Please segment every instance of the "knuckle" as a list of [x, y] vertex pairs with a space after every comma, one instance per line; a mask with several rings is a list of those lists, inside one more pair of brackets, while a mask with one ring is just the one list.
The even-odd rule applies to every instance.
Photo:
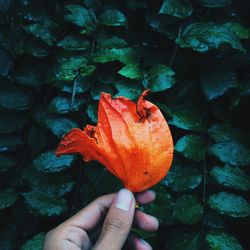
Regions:
[[120, 232], [127, 231], [129, 227], [128, 223], [125, 222], [118, 218], [108, 218], [104, 224], [103, 227], [105, 231], [110, 232]]

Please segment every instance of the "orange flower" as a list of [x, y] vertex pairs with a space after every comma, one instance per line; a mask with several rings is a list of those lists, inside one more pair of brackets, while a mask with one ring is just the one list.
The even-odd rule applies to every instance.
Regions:
[[59, 144], [56, 153], [57, 157], [63, 154], [80, 153], [85, 161], [97, 160], [102, 164], [114, 175], [120, 179], [125, 187], [133, 192], [139, 192], [145, 190], [159, 182], [167, 173], [171, 165], [173, 156], [173, 140], [167, 123], [158, 107], [148, 101], [144, 100], [149, 91], [147, 90], [142, 93], [137, 104], [124, 97], [119, 97], [112, 99], [110, 95], [106, 93], [101, 93], [98, 111], [98, 122], [97, 126], [88, 125], [82, 130], [75, 128], [65, 135]]

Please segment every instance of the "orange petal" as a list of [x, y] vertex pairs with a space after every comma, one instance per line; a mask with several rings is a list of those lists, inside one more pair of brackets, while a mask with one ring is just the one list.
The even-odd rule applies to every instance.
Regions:
[[[82, 155], [85, 162], [86, 161], [97, 160], [102, 164], [105, 166], [109, 166], [111, 165], [105, 152], [99, 147], [98, 146], [95, 139], [90, 137], [88, 134], [91, 127], [88, 125], [85, 129], [85, 132], [77, 128], [72, 129], [71, 131], [64, 135], [63, 139], [61, 141], [58, 146], [56, 151], [56, 155], [59, 156], [65, 154], [69, 154], [78, 153]], [[117, 173], [114, 169], [110, 168], [109, 167], [110, 172], [116, 176], [119, 177]]]

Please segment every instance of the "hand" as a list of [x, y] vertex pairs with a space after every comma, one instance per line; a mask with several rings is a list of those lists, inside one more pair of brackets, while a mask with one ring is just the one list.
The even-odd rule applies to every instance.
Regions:
[[140, 211], [140, 210], [135, 209], [136, 200], [139, 204], [146, 204], [152, 202], [155, 198], [155, 193], [152, 191], [145, 191], [134, 196], [129, 190], [123, 189], [116, 194], [105, 195], [98, 198], [91, 203], [72, 217], [49, 232], [46, 236], [44, 246], [44, 250], [86, 250], [90, 249], [101, 250], [120, 250], [125, 244], [130, 248], [140, 250], [148, 250], [152, 249], [148, 243], [131, 234], [130, 231], [132, 224], [145, 231], [150, 232], [157, 231], [159, 224], [157, 219]]

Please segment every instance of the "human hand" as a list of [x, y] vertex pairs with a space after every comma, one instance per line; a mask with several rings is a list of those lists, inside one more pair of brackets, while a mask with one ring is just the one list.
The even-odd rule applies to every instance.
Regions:
[[91, 249], [98, 250], [121, 250], [125, 243], [130, 250], [130, 248], [138, 250], [148, 250], [152, 249], [148, 243], [131, 234], [130, 231], [132, 223], [137, 227], [145, 231], [150, 232], [157, 231], [159, 224], [157, 219], [140, 211], [135, 209], [136, 202], [143, 205], [152, 202], [155, 198], [155, 193], [152, 191], [145, 191], [134, 196], [129, 190], [123, 189], [116, 194], [110, 194], [99, 197], [72, 217], [49, 232], [46, 236], [44, 244], [44, 250], [87, 250]]

